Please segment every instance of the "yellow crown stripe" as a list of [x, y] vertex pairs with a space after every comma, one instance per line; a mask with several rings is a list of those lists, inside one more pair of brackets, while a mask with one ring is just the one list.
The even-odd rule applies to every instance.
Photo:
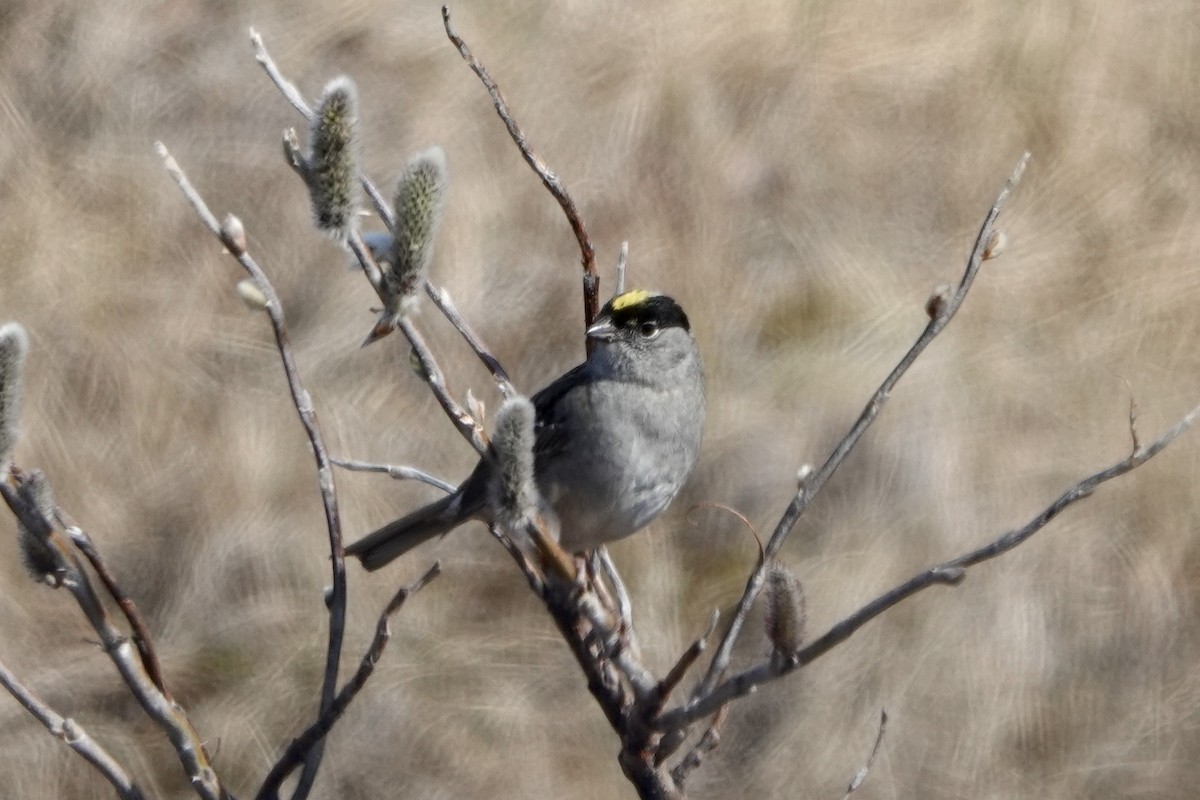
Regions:
[[634, 307], [643, 303], [653, 296], [651, 292], [644, 290], [630, 290], [614, 298], [611, 302], [611, 307], [613, 311], [619, 311], [630, 307]]

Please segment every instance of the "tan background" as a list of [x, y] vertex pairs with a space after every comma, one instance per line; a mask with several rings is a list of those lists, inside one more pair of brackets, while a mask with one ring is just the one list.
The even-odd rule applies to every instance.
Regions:
[[[1200, 271], [1200, 9], [1185, 0], [1133, 4], [1066, 2], [456, 3], [456, 24], [498, 78], [540, 152], [568, 183], [589, 223], [607, 281], [621, 239], [630, 240], [632, 281], [672, 292], [691, 313], [707, 364], [710, 416], [698, 474], [667, 519], [613, 551], [629, 576], [649, 661], [662, 671], [716, 607], [731, 604], [754, 557], [753, 542], [727, 514], [684, 511], [702, 500], [732, 504], [768, 532], [791, 495], [798, 466], [819, 463], [926, 321], [922, 306], [932, 286], [958, 277], [981, 216], [1024, 148], [1034, 157], [1003, 221], [1012, 242], [1003, 258], [988, 264], [959, 318], [900, 385], [890, 406], [797, 529], [784, 554], [807, 586], [813, 635], [888, 586], [1028, 519], [1072, 481], [1125, 455], [1131, 386], [1149, 439], [1200, 400]], [[33, 337], [20, 464], [46, 469], [64, 507], [90, 529], [152, 621], [170, 681], [215, 749], [223, 777], [249, 797], [283, 743], [311, 718], [324, 650], [327, 553], [311, 458], [287, 397], [267, 326], [234, 296], [238, 274], [162, 172], [151, 142], [165, 140], [216, 210], [242, 215], [252, 249], [282, 292], [303, 373], [336, 453], [418, 465], [456, 479], [473, 459], [412, 373], [397, 339], [360, 351], [373, 297], [333, 245], [310, 230], [306, 196], [280, 157], [279, 131], [299, 121], [254, 63], [245, 32], [253, 24], [309, 98], [343, 71], [360, 84], [368, 169], [386, 186], [412, 152], [436, 142], [446, 148], [454, 179], [434, 270], [525, 390], [534, 390], [580, 358], [577, 252], [559, 211], [515, 153], [479, 84], [444, 38], [435, 3], [32, 2], [11, 0], [0, 15], [0, 318], [22, 320]], [[859, 798], [1192, 798], [1200, 778], [1200, 650], [1196, 482], [1200, 444], [1194, 433], [1144, 469], [1102, 490], [1011, 556], [973, 571], [960, 589], [933, 589], [871, 624], [839, 651], [735, 708], [722, 745], [693, 781], [695, 797], [838, 797], [869, 749], [881, 706], [893, 716], [883, 754]], [[316, 798], [630, 797], [614, 757], [617, 747], [562, 644], [500, 549], [476, 526], [378, 575], [352, 568], [347, 664], [356, 663], [389, 590], [441, 557], [447, 574], [403, 612], [377, 675], [332, 737]], [[190, 797], [174, 757], [125, 692], [64, 595], [28, 584], [11, 541], [0, 543], [0, 658], [111, 747], [156, 796]], [[25, 798], [109, 798], [112, 789], [9, 700], [0, 697], [0, 794]], [[433, 496], [430, 489], [344, 473], [338, 480], [350, 537]], [[435, 312], [421, 318], [455, 386], [496, 404], [487, 376]], [[741, 664], [766, 652], [759, 622], [752, 622]]]

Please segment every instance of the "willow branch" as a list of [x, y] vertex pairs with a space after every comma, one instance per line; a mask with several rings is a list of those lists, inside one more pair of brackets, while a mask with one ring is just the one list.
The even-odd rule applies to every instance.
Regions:
[[968, 569], [1009, 552], [1032, 537], [1067, 508], [1092, 494], [1100, 485], [1128, 473], [1154, 457], [1192, 426], [1200, 412], [1198, 405], [1158, 439], [1118, 462], [1075, 483], [1020, 529], [1010, 531], [969, 552], [923, 571], [879, 596], [832, 626], [827, 632], [801, 649], [789, 659], [779, 659], [759, 664], [724, 681], [694, 701], [661, 715], [654, 723], [658, 730], [669, 731], [684, 727], [713, 713], [732, 700], [754, 692], [760, 686], [795, 671], [831, 651], [876, 617], [910, 597], [934, 585], [956, 585], [963, 579]]
[[0, 684], [55, 737], [59, 739], [93, 766], [112, 784], [121, 800], [144, 800], [145, 795], [140, 787], [130, 776], [125, 768], [106, 750], [88, 734], [86, 730], [72, 719], [62, 717], [20, 681], [4, 664], [0, 661]]
[[964, 273], [953, 295], [932, 319], [913, 345], [878, 388], [848, 433], [838, 444], [821, 468], [806, 479], [782, 516], [765, 549], [765, 554], [749, 577], [746, 587], [703, 680], [696, 689], [695, 697], [701, 697], [709, 693], [728, 667], [735, 644], [754, 601], [762, 589], [768, 565], [781, 548], [794, 526], [821, 488], [841, 464], [876, 418], [901, 378], [926, 348], [948, 324], [961, 306], [978, 273], [998, 216], [1012, 190], [1020, 179], [1029, 158], [1029, 153], [1024, 153], [990, 208], [979, 230]]
[[487, 442], [482, 423], [463, 407], [451, 394], [447, 386], [445, 376], [421, 334], [407, 317], [402, 317], [397, 321], [397, 326], [412, 345], [412, 353], [420, 368], [420, 376], [426, 383], [447, 416], [458, 431], [472, 446], [481, 455], [487, 451]]
[[426, 293], [443, 314], [459, 332], [491, 374], [501, 394], [506, 398], [513, 396], [516, 392], [507, 373], [495, 356], [483, 342], [459, 311], [446, 290], [426, 280], [425, 285]]
[[599, 313], [599, 278], [596, 271], [594, 249], [583, 221], [574, 202], [562, 181], [533, 150], [525, 134], [513, 116], [500, 89], [483, 64], [476, 58], [467, 44], [451, 25], [449, 6], [442, 5], [442, 14], [446, 34], [461, 56], [484, 85], [500, 118], [523, 158], [561, 207], [579, 245], [583, 272], [583, 295], [585, 324], [590, 325]]
[[293, 740], [285, 752], [272, 768], [257, 796], [258, 800], [271, 800], [278, 797], [279, 787], [292, 771], [305, 761], [311, 751], [331, 730], [370, 678], [391, 637], [390, 618], [399, 611], [410, 597], [418, 592], [440, 574], [440, 563], [435, 562], [429, 570], [414, 582], [399, 589], [385, 608], [378, 619], [375, 635], [356, 672], [341, 690], [331, 705], [321, 713], [318, 719], [298, 737]]
[[[168, 173], [176, 183], [205, 226], [223, 243], [266, 298], [265, 311], [270, 321], [291, 397], [309, 442], [315, 460], [331, 555], [332, 589], [329, 598], [330, 623], [324, 675], [321, 691], [320, 708], [322, 712], [329, 708], [335, 697], [345, 622], [347, 595], [341, 524], [331, 459], [325, 446], [311, 397], [302, 385], [288, 335], [281, 302], [267, 275], [246, 251], [243, 243], [232, 241], [165, 146], [159, 141], [156, 147]], [[299, 800], [307, 796], [322, 758], [322, 748], [312, 750], [294, 797]]]
[[108, 593], [118, 605], [130, 626], [134, 643], [143, 664], [155, 685], [169, 699], [173, 699], [167, 687], [161, 666], [148, 625], [134, 601], [122, 588], [88, 534], [60, 509], [56, 510], [63, 523], [65, 532], [91, 565]]
[[403, 480], [415, 480], [435, 487], [449, 494], [456, 490], [457, 486], [411, 466], [373, 463], [359, 460], [331, 458], [333, 464], [348, 471], [378, 473], [385, 473], [394, 479]]
[[200, 736], [181, 707], [162, 693], [151, 678], [127, 637], [113, 624], [84, 567], [49, 520], [43, 515], [17, 475], [18, 489], [0, 481], [0, 494], [15, 516], [25, 528], [46, 543], [56, 562], [55, 574], [59, 585], [67, 588], [98, 637], [103, 649], [144, 711], [165, 734], [177, 754], [193, 788], [205, 800], [225, 800], [229, 797], [209, 762]]

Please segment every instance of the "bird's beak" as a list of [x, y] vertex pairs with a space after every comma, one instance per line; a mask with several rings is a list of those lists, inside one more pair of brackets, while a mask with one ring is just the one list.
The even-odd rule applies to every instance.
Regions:
[[600, 341], [610, 341], [616, 338], [617, 330], [609, 317], [602, 317], [595, 322], [587, 329], [586, 334], [588, 338]]

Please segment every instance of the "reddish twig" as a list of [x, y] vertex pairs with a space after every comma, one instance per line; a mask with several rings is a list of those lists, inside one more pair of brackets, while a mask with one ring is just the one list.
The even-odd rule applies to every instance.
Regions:
[[473, 54], [470, 48], [452, 26], [448, 5], [442, 5], [442, 14], [446, 34], [461, 56], [480, 79], [490, 96], [495, 109], [525, 161], [538, 176], [562, 209], [579, 245], [583, 272], [584, 317], [586, 326], [592, 324], [599, 312], [599, 278], [596, 271], [594, 249], [583, 221], [574, 202], [562, 181], [533, 150], [525, 134], [513, 116], [500, 89], [485, 67]]
[[148, 625], [133, 600], [118, 583], [114, 574], [107, 564], [87, 533], [72, 520], [60, 509], [55, 510], [64, 526], [65, 532], [91, 565], [110, 596], [116, 601], [130, 625], [133, 640], [144, 667], [157, 688], [169, 699], [173, 699], [168, 689]]

